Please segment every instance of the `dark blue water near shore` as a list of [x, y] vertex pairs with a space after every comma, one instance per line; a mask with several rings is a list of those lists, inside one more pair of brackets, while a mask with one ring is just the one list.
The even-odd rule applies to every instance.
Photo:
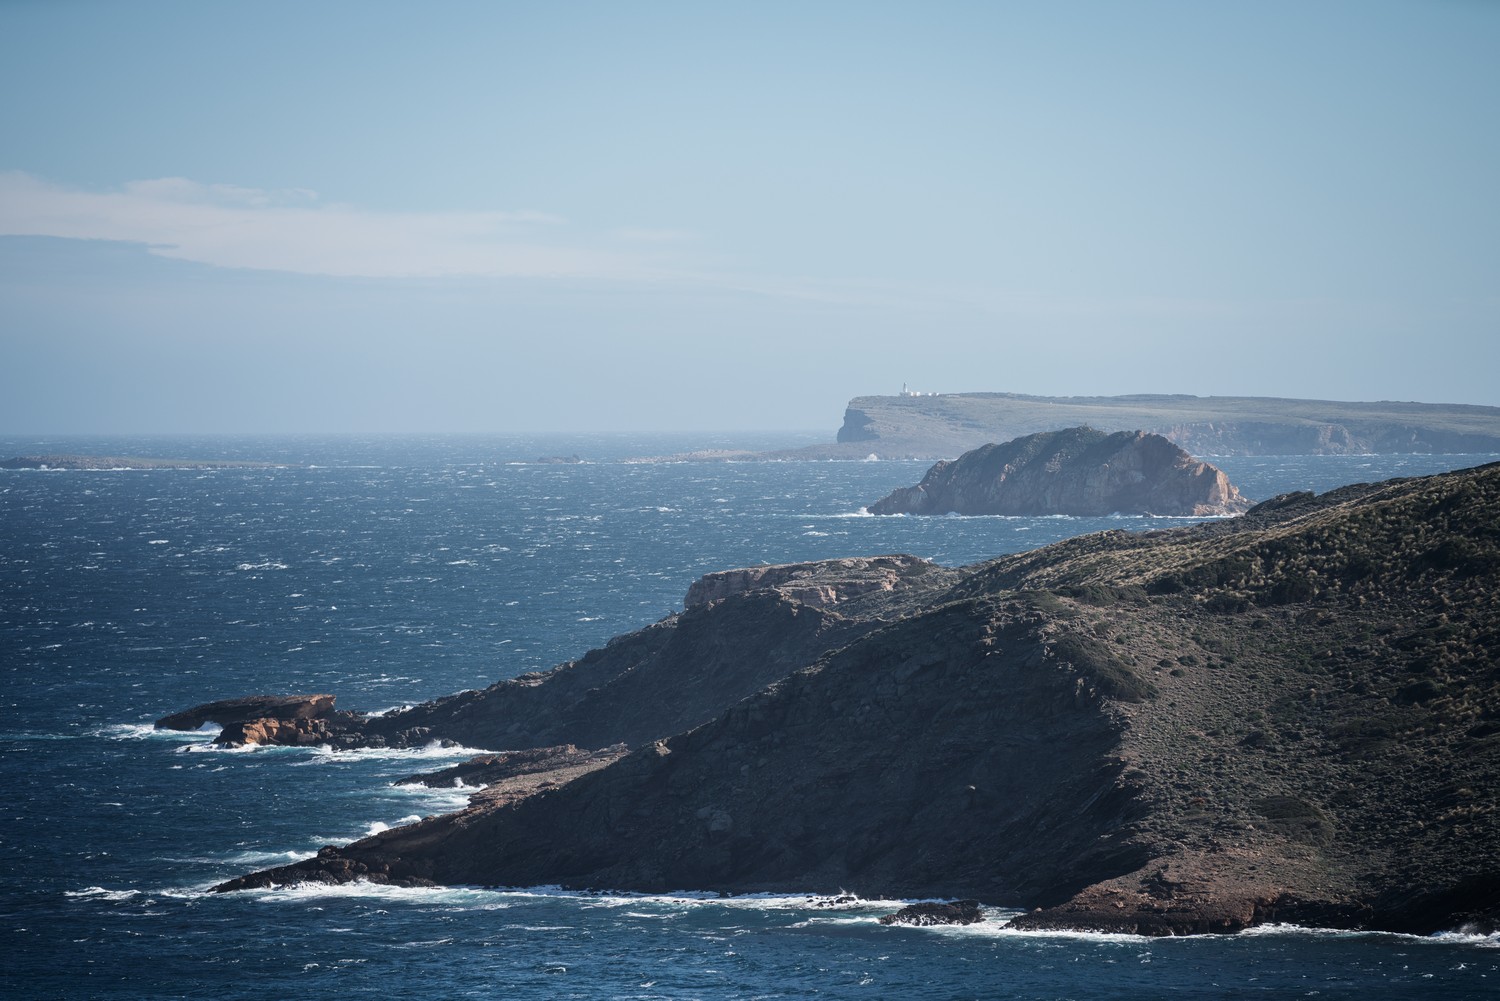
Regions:
[[[1181, 940], [1010, 933], [1002, 912], [967, 930], [891, 929], [876, 924], [881, 901], [829, 912], [798, 898], [659, 898], [471, 889], [393, 890], [362, 886], [209, 896], [212, 882], [460, 803], [454, 794], [393, 788], [392, 779], [465, 755], [462, 750], [338, 754], [298, 749], [212, 750], [205, 735], [156, 735], [153, 718], [207, 699], [254, 692], [333, 691], [346, 707], [376, 711], [553, 665], [675, 609], [697, 575], [727, 566], [904, 551], [956, 565], [1102, 528], [1161, 527], [1145, 519], [868, 518], [860, 507], [921, 476], [925, 463], [621, 463], [622, 458], [710, 447], [769, 447], [819, 439], [784, 435], [769, 439], [644, 436], [0, 440], [0, 457], [43, 452], [274, 460], [294, 468], [0, 473], [0, 788], [5, 794], [0, 839], [0, 983], [6, 996], [44, 998], [260, 998], [283, 995], [550, 998], [737, 998], [1494, 997], [1500, 994], [1500, 941], [1457, 935], [1426, 939], [1285, 929]], [[1218, 462], [1250, 497], [1475, 465], [1495, 456], [1227, 458]], [[542, 466], [525, 460], [576, 453], [589, 462]]]

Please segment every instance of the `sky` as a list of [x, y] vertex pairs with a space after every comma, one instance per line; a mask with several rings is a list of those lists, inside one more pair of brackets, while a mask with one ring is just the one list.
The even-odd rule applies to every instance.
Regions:
[[1082, 395], [1161, 393], [1500, 404], [1500, 2], [1477, 0], [890, 2], [285, 2], [0, 0], [0, 433], [614, 431], [836, 429], [850, 397], [901, 390]]

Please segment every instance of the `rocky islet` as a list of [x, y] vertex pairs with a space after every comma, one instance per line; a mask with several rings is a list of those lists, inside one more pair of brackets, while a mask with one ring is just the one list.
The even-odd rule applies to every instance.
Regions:
[[1197, 460], [1162, 436], [1142, 431], [1106, 433], [1086, 426], [1032, 435], [971, 450], [955, 460], [937, 462], [916, 486], [899, 488], [868, 507], [871, 514], [1049, 516], [1103, 516], [1114, 514], [1169, 516], [1219, 516], [1241, 514], [1251, 506], [1219, 468]]

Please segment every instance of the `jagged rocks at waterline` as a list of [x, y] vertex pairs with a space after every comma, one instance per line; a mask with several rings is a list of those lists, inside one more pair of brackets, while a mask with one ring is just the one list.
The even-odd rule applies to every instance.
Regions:
[[1220, 469], [1195, 459], [1160, 435], [1140, 431], [1109, 434], [1085, 426], [1031, 435], [1000, 444], [988, 444], [931, 467], [918, 485], [898, 489], [868, 508], [872, 514], [1043, 516], [1047, 515], [1102, 516], [1119, 513], [1166, 516], [1207, 516], [1241, 514], [1251, 506]]
[[983, 919], [983, 912], [977, 900], [959, 900], [948, 902], [925, 902], [908, 905], [894, 913], [880, 917], [879, 923], [885, 925], [907, 925], [921, 927], [956, 924], [961, 925], [977, 923]]

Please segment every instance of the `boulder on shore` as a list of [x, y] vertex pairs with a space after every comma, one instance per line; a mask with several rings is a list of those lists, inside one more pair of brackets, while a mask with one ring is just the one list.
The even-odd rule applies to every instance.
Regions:
[[1140, 431], [1109, 434], [1086, 426], [1025, 436], [1002, 444], [988, 444], [931, 467], [918, 485], [898, 489], [868, 508], [872, 514], [1044, 516], [1048, 515], [1103, 516], [1119, 513], [1165, 516], [1206, 516], [1242, 514], [1251, 506], [1219, 468], [1197, 460], [1160, 435]]

